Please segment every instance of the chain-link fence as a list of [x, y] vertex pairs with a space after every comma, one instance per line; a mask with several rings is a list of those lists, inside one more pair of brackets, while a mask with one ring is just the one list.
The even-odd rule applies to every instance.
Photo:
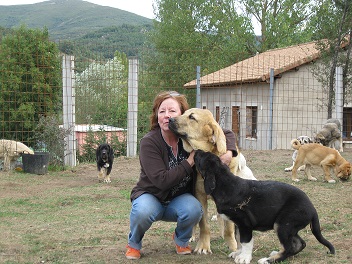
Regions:
[[[290, 141], [298, 136], [305, 135], [312, 137], [323, 125], [328, 117], [328, 105], [330, 99], [333, 106], [331, 115], [341, 121], [344, 141], [351, 140], [352, 106], [348, 89], [343, 90], [337, 79], [332, 98], [322, 80], [326, 78], [319, 62], [319, 57], [310, 44], [296, 46], [292, 49], [283, 49], [266, 52], [245, 60], [233, 58], [234, 64], [225, 67], [216, 65], [212, 61], [196, 60], [202, 56], [202, 51], [169, 50], [162, 53], [146, 49], [132, 52], [137, 56], [128, 58], [118, 53], [113, 58], [107, 59], [96, 54], [91, 58], [61, 55], [54, 59], [60, 63], [49, 64], [39, 62], [53, 59], [46, 53], [38, 53], [35, 59], [37, 65], [28, 65], [20, 60], [14, 60], [12, 65], [10, 58], [0, 62], [3, 66], [0, 72], [1, 98], [0, 105], [1, 124], [0, 128], [1, 138], [23, 142], [34, 150], [46, 149], [52, 154], [51, 159], [70, 165], [75, 165], [75, 160], [84, 161], [94, 161], [96, 144], [106, 141], [113, 145], [116, 154], [132, 156], [138, 154], [138, 142], [149, 129], [149, 117], [151, 113], [154, 96], [161, 90], [173, 90], [186, 94], [191, 107], [199, 107], [209, 109], [222, 126], [233, 130], [237, 135], [239, 147], [243, 149], [265, 150], [270, 149], [291, 149]], [[160, 63], [160, 56], [168, 56], [178, 58], [173, 65]], [[184, 53], [194, 53], [194, 60], [184, 63], [181, 59]], [[25, 51], [17, 57], [26, 57]], [[73, 161], [66, 158], [71, 155]], [[33, 66], [38, 70], [32, 71]]]

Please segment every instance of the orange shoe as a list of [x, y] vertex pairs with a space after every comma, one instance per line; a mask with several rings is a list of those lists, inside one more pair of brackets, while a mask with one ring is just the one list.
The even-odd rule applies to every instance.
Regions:
[[[174, 240], [176, 246], [176, 253], [180, 255], [184, 255], [191, 254], [192, 252], [192, 250], [190, 246], [189, 245], [185, 247], [178, 246]], [[175, 236], [175, 232], [173, 235], [173, 241]]]
[[141, 257], [140, 250], [135, 249], [131, 247], [128, 245], [126, 246], [127, 250], [126, 255], [125, 253], [126, 258], [131, 260], [138, 259]]

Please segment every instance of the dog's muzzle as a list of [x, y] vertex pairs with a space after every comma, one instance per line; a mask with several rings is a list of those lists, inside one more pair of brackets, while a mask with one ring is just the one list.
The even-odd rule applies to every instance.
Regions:
[[177, 136], [183, 138], [183, 139], [187, 139], [187, 134], [183, 134], [178, 131], [178, 126], [176, 121], [175, 118], [169, 118], [168, 128]]

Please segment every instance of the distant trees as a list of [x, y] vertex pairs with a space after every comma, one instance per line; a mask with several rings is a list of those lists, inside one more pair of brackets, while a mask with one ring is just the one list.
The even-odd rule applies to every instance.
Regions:
[[2, 38], [0, 45], [0, 113], [1, 117], [0, 122], [0, 128], [1, 138], [15, 139], [27, 142], [33, 137], [32, 132], [39, 120], [40, 116], [45, 116], [58, 110], [61, 106], [61, 71], [59, 55], [59, 51], [55, 43], [49, 41], [49, 37], [47, 29], [29, 29], [24, 26], [21, 26]]
[[351, 42], [352, 36], [352, 0], [320, 0], [318, 5], [314, 10], [314, 12], [308, 25], [313, 30], [315, 29], [313, 37], [317, 40], [324, 40], [319, 43], [319, 48], [321, 52], [322, 63], [316, 66], [314, 72], [320, 82], [324, 85], [325, 91], [328, 95], [327, 110], [328, 108], [328, 118], [332, 117], [332, 112], [333, 108], [335, 91], [335, 72], [337, 65], [343, 68], [343, 86], [344, 102], [348, 103], [347, 99], [352, 97], [352, 65], [351, 54], [352, 46]]
[[200, 65], [203, 73], [209, 73], [255, 54], [255, 38], [252, 32], [252, 26], [250, 20], [244, 16], [238, 15], [230, 0], [217, 1], [191, 0], [181, 0], [177, 1], [169, 0], [156, 0], [157, 11], [156, 18], [153, 29], [150, 34], [150, 47], [155, 49], [154, 57], [149, 59], [154, 70], [160, 69], [163, 73], [159, 84], [166, 83], [171, 86], [180, 87], [187, 81], [195, 78], [195, 66]]
[[84, 71], [77, 73], [75, 77], [76, 101], [76, 122], [79, 124], [102, 124], [126, 128], [127, 126], [127, 102], [128, 98], [127, 93], [127, 81], [128, 69], [126, 66], [128, 63], [126, 55], [122, 53], [116, 52], [114, 58], [108, 60], [103, 65], [99, 62], [91, 62]]
[[263, 52], [270, 49], [279, 48], [306, 42], [311, 41], [312, 31], [307, 28], [306, 24], [308, 23], [313, 12], [313, 8], [319, 5], [316, 1], [306, 0], [233, 0], [238, 6], [238, 10], [243, 11], [245, 16], [252, 18], [260, 25], [261, 33], [259, 39], [258, 52]]

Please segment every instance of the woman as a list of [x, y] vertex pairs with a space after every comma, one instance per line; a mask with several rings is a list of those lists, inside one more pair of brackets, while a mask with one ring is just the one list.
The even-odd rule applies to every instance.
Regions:
[[[130, 216], [130, 231], [128, 239], [127, 251], [125, 255], [127, 259], [139, 259], [141, 255], [140, 251], [142, 247], [142, 240], [146, 231], [151, 227], [152, 223], [160, 220], [171, 222], [178, 222], [173, 237], [176, 247], [177, 254], [190, 254], [192, 251], [188, 243], [192, 235], [193, 226], [197, 224], [200, 220], [203, 212], [200, 202], [192, 195], [196, 174], [193, 170], [194, 160], [194, 151], [188, 153], [183, 149], [182, 140], [175, 135], [168, 127], [169, 118], [179, 116], [185, 112], [189, 107], [185, 96], [173, 91], [159, 93], [154, 100], [153, 107], [153, 111], [150, 117], [151, 129], [141, 140], [139, 153], [141, 169], [140, 178], [136, 185], [132, 190], [131, 195], [132, 206]], [[224, 131], [227, 139], [228, 152], [220, 157], [225, 164], [229, 164], [232, 157], [232, 150], [236, 151], [235, 137], [232, 131]]]

